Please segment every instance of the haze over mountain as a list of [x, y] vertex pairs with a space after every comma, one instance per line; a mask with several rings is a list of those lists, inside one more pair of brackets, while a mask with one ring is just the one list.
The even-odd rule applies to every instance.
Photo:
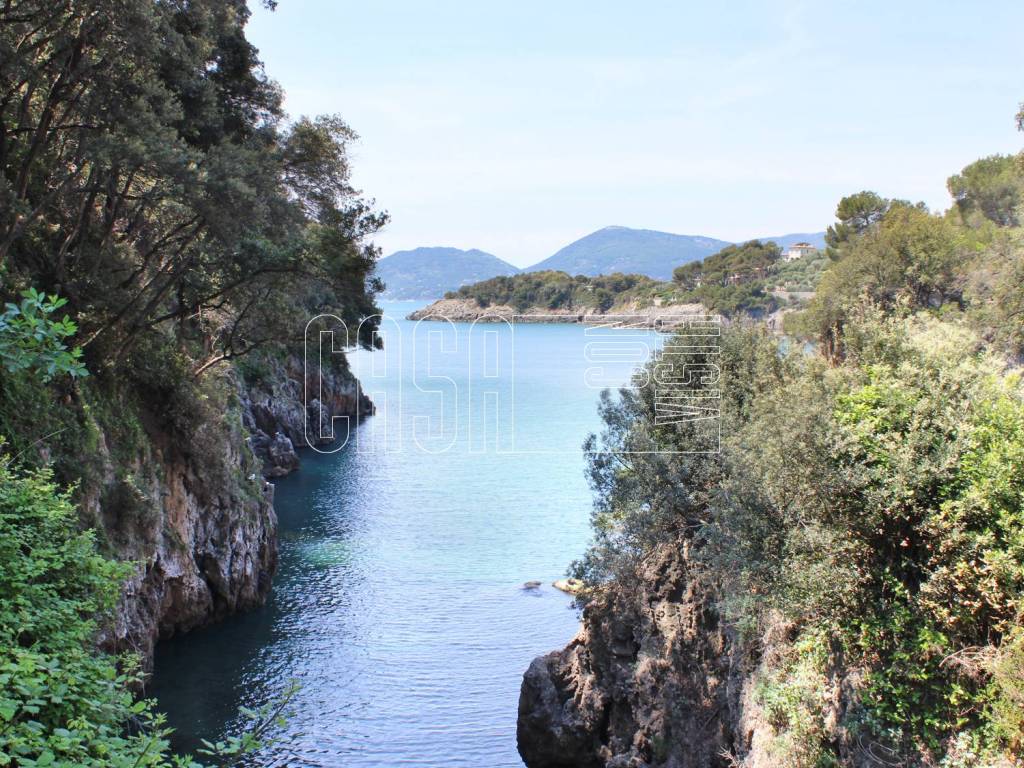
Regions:
[[[378, 262], [377, 274], [388, 285], [383, 296], [390, 299], [435, 299], [462, 286], [501, 275], [512, 275], [522, 271], [560, 270], [573, 275], [595, 276], [617, 272], [642, 274], [658, 280], [671, 280], [673, 270], [680, 265], [706, 258], [733, 243], [713, 238], [615, 226], [609, 226], [585, 236], [564, 247], [547, 259], [521, 270], [493, 255], [477, 250], [438, 247], [396, 252]], [[763, 241], [772, 240], [784, 249], [796, 242], [808, 242], [819, 248], [824, 248], [824, 232], [791, 234], [758, 238]]]
[[375, 274], [385, 282], [384, 298], [393, 299], [434, 299], [462, 286], [501, 275], [510, 275], [518, 273], [519, 269], [493, 255], [476, 249], [466, 250], [449, 247], [423, 247], [397, 252], [379, 260]]

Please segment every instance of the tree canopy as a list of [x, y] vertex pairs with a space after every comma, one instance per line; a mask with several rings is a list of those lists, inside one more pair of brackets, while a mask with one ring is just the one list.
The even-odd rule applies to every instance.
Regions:
[[[95, 647], [130, 567], [100, 553], [92, 533], [82, 533], [70, 493], [80, 486], [102, 497], [103, 513], [121, 524], [124, 511], [102, 493], [109, 473], [125, 472], [124, 485], [157, 438], [179, 450], [209, 474], [227, 499], [233, 482], [245, 477], [245, 459], [234, 465], [223, 446], [240, 434], [225, 411], [233, 397], [229, 361], [263, 348], [270, 352], [301, 339], [309, 317], [329, 312], [360, 331], [359, 344], [374, 344], [376, 280], [372, 277], [377, 251], [369, 239], [387, 219], [351, 185], [348, 152], [357, 134], [338, 116], [286, 118], [280, 88], [268, 77], [244, 30], [250, 14], [245, 0], [25, 0], [0, 4], [0, 302], [0, 424], [11, 444], [0, 442], [0, 766], [162, 766], [190, 764], [168, 754], [167, 733], [148, 702], [135, 699], [137, 660], [106, 655]], [[232, 765], [256, 743], [242, 736], [223, 745]], [[53, 465], [43, 472], [20, 468], [34, 463]]]
[[[65, 297], [81, 328], [87, 358], [95, 364], [121, 360], [140, 343], [161, 344], [170, 337], [191, 356], [196, 373], [266, 343], [298, 335], [309, 313], [332, 312], [355, 324], [374, 309], [369, 283], [376, 252], [366, 240], [384, 221], [350, 185], [346, 149], [356, 134], [336, 116], [284, 122], [279, 88], [269, 80], [243, 30], [249, 13], [243, 0], [155, 3], [150, 0], [90, 0], [86, 2], [28, 0], [0, 10], [0, 259], [7, 286], [34, 286]], [[371, 325], [361, 341], [369, 344]]]
[[1019, 156], [992, 155], [975, 161], [948, 179], [947, 186], [959, 211], [967, 222], [976, 221], [979, 215], [1001, 227], [1019, 226], [1021, 222], [1021, 208], [1024, 203], [1024, 160]]
[[[804, 310], [787, 315], [786, 330], [811, 345], [773, 338], [766, 329], [732, 324], [711, 351], [670, 342], [652, 369], [716, 371], [709, 381], [658, 381], [654, 375], [636, 377], [635, 387], [602, 399], [603, 432], [589, 441], [595, 542], [573, 571], [590, 585], [583, 599], [627, 595], [649, 574], [655, 553], [681, 552], [689, 581], [706, 591], [753, 681], [742, 708], [767, 722], [759, 748], [778, 764], [800, 768], [862, 764], [866, 744], [889, 765], [988, 768], [1018, 765], [1024, 757], [1024, 396], [1019, 368], [1024, 345], [1024, 233], [1020, 225], [1021, 157], [990, 156], [970, 165], [949, 180], [955, 206], [945, 213], [864, 191], [841, 199], [814, 297]], [[698, 454], [700, 420], [660, 418], [660, 403], [696, 396], [715, 398], [719, 450]], [[676, 282], [693, 292], [704, 287], [710, 260], [676, 269]], [[739, 259], [734, 249], [720, 258]]]
[[727, 246], [717, 253], [701, 261], [686, 264], [674, 269], [673, 279], [693, 301], [702, 303], [708, 310], [728, 315], [774, 309], [776, 305], [775, 299], [768, 294], [769, 277], [780, 258], [781, 250], [774, 242], [761, 243], [758, 239], [741, 244]]

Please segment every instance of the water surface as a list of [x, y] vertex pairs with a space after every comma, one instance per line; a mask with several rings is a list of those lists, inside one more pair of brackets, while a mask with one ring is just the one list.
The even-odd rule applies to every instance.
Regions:
[[[237, 706], [257, 706], [276, 697], [294, 678], [301, 685], [288, 726], [265, 757], [272, 765], [387, 767], [398, 766], [522, 766], [514, 744], [520, 678], [533, 657], [566, 644], [579, 624], [568, 597], [549, 586], [586, 547], [591, 500], [580, 443], [600, 426], [595, 407], [600, 386], [625, 383], [645, 344], [659, 344], [653, 332], [596, 331], [573, 325], [482, 325], [414, 324], [400, 319], [416, 305], [396, 302], [385, 307], [384, 352], [351, 354], [353, 368], [379, 406], [378, 414], [355, 427], [346, 446], [331, 455], [305, 450], [300, 471], [276, 483], [275, 505], [281, 530], [280, 569], [266, 607], [158, 646], [153, 691], [177, 732], [177, 748], [194, 750], [200, 738], [214, 740], [238, 728]], [[544, 582], [536, 591], [521, 588], [530, 579]], [[599, 345], [614, 338], [617, 348]]]

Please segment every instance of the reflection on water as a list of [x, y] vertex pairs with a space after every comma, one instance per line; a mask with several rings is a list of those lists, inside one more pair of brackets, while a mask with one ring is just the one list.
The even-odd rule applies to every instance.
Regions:
[[[586, 547], [590, 501], [580, 444], [599, 425], [595, 407], [598, 390], [584, 385], [586, 377], [625, 383], [633, 364], [628, 355], [616, 362], [588, 363], [583, 353], [589, 337], [582, 327], [569, 325], [492, 326], [487, 333], [435, 323], [436, 334], [416, 332], [411, 322], [385, 327], [385, 352], [353, 354], [351, 363], [382, 411], [356, 428], [353, 440], [336, 454], [304, 452], [301, 471], [277, 482], [275, 503], [281, 527], [281, 563], [271, 598], [265, 608], [160, 645], [152, 689], [177, 732], [177, 747], [194, 750], [200, 738], [214, 739], [237, 728], [236, 707], [264, 704], [296, 678], [301, 686], [288, 727], [266, 757], [269, 764], [323, 766], [521, 766], [515, 747], [516, 706], [521, 677], [532, 657], [565, 644], [575, 632], [578, 620], [568, 597], [549, 586]], [[530, 579], [544, 582], [536, 591], [521, 588]], [[398, 318], [411, 306], [391, 307]]]

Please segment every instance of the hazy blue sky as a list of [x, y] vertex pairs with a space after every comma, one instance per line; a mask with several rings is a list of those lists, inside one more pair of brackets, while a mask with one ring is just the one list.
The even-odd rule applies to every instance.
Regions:
[[736, 240], [753, 236], [822, 229], [830, 222], [839, 196], [862, 188], [948, 207], [945, 177], [981, 155], [1020, 150], [1024, 135], [1016, 133], [1013, 116], [1024, 95], [1024, 2], [695, 3], [673, 2], [471, 2], [351, 2], [347, 0], [282, 0], [273, 14], [256, 8], [249, 32], [271, 75], [285, 87], [289, 114], [340, 113], [362, 136], [354, 151], [354, 182], [393, 216], [379, 242], [386, 253], [423, 244], [482, 248], [519, 265], [534, 263], [581, 235], [611, 223]]

